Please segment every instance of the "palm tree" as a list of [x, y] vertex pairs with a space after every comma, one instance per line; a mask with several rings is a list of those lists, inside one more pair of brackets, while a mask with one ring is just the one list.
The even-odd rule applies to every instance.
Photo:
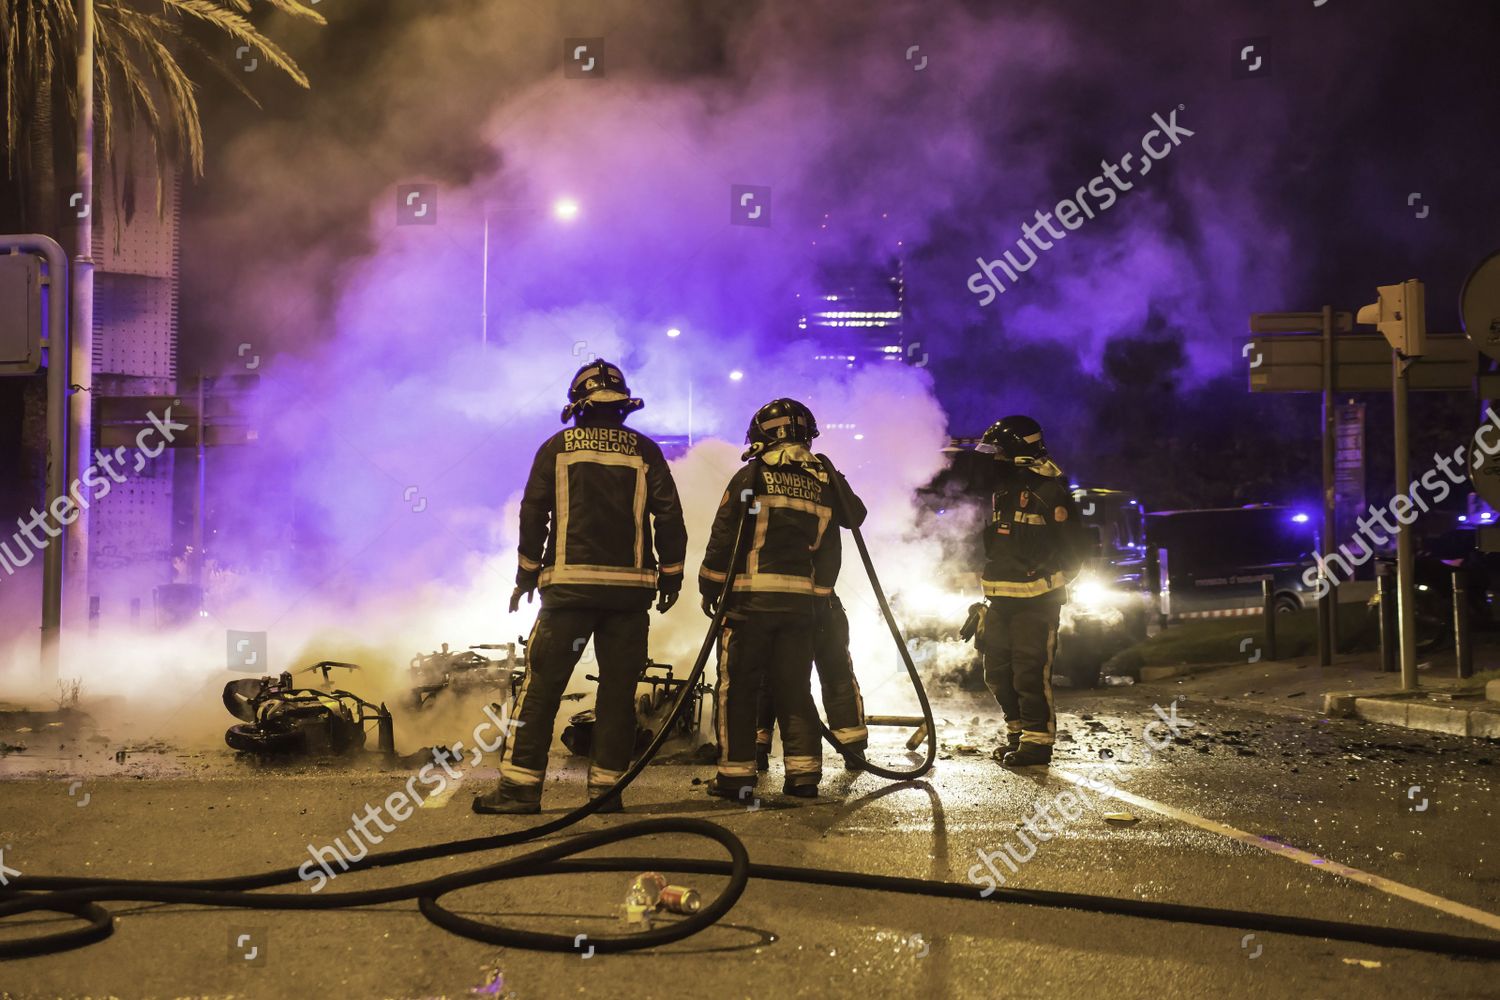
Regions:
[[[156, 210], [163, 211], [167, 165], [175, 163], [199, 177], [204, 161], [203, 134], [194, 83], [182, 59], [189, 56], [227, 79], [255, 104], [241, 78], [194, 35], [206, 27], [218, 31], [304, 88], [309, 82], [294, 60], [246, 19], [252, 0], [95, 0], [95, 97], [100, 156], [119, 179], [125, 217], [133, 213], [135, 188], [131, 134], [143, 126], [157, 162]], [[72, 174], [72, 129], [77, 107], [75, 74], [77, 21], [73, 0], [0, 0], [0, 99], [7, 152], [4, 172], [17, 197], [18, 219], [0, 220], [56, 235], [58, 217], [58, 180]], [[301, 0], [261, 0], [275, 10], [323, 25], [324, 18]]]

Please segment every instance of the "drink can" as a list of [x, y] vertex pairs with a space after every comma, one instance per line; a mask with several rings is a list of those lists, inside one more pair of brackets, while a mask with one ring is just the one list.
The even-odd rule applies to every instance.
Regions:
[[687, 915], [691, 915], [697, 913], [701, 907], [701, 898], [699, 893], [693, 888], [672, 885], [668, 885], [660, 891], [658, 902], [661, 907], [671, 912]]

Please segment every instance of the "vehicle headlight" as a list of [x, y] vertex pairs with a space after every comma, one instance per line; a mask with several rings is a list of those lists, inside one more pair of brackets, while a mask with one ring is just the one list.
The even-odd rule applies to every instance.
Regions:
[[1078, 611], [1087, 612], [1104, 610], [1116, 604], [1117, 592], [1095, 574], [1082, 574], [1069, 585], [1068, 600]]

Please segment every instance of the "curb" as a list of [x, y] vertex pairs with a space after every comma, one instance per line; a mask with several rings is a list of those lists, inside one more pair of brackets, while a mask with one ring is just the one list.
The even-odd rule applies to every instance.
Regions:
[[1161, 666], [1142, 666], [1139, 670], [1139, 682], [1145, 683], [1177, 677], [1211, 672], [1244, 665], [1249, 661], [1238, 660], [1218, 663], [1165, 665]]
[[1415, 700], [1423, 694], [1408, 692], [1404, 698], [1391, 694], [1382, 696], [1371, 694], [1325, 694], [1324, 703], [1325, 713], [1331, 716], [1354, 717], [1367, 721], [1411, 729], [1472, 738], [1500, 739], [1500, 702], [1486, 701], [1469, 708], [1453, 705], [1428, 704]]

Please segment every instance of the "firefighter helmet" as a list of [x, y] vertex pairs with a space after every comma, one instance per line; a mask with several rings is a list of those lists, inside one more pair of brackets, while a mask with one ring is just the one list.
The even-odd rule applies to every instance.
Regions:
[[1048, 454], [1040, 424], [1032, 418], [1024, 415], [1012, 415], [997, 421], [984, 434], [981, 439], [980, 449], [994, 454], [997, 459], [1019, 465], [1030, 465], [1046, 460]]
[[561, 418], [564, 423], [582, 414], [586, 408], [601, 404], [616, 404], [622, 416], [640, 409], [644, 406], [643, 400], [631, 397], [623, 372], [615, 365], [600, 358], [583, 365], [573, 377], [568, 394], [569, 404], [563, 408]]
[[766, 448], [778, 443], [786, 441], [809, 444], [819, 433], [815, 419], [810, 409], [799, 401], [788, 398], [779, 398], [764, 405], [754, 415], [747, 431], [746, 440], [750, 447], [745, 454], [746, 459], [759, 454]]

